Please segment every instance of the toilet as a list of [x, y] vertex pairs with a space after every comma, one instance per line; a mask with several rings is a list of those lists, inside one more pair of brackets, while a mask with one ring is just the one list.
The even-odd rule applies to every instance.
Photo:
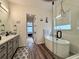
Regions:
[[79, 54], [74, 55], [67, 58], [65, 59], [79, 59]]

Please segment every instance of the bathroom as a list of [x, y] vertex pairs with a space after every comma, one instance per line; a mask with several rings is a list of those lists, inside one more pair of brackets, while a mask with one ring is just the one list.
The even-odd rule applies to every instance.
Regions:
[[[0, 40], [1, 38], [0, 42], [1, 46], [0, 44], [0, 51], [2, 51], [1, 48], [3, 45], [8, 46], [6, 47], [9, 48], [8, 45], [10, 45], [10, 44], [11, 43], [7, 42], [11, 40], [12, 44], [11, 45], [15, 47], [10, 48], [10, 50], [14, 52], [10, 53], [10, 55], [9, 57], [9, 53], [6, 51], [6, 53], [1, 54], [0, 52], [0, 59], [12, 59], [10, 58], [17, 59], [17, 57], [15, 58], [15, 54], [16, 55], [18, 50], [21, 48], [25, 47], [27, 47], [23, 49], [29, 50], [27, 46], [28, 46], [28, 42], [27, 40], [28, 36], [27, 32], [26, 28], [27, 30], [27, 15], [31, 15], [30, 16], [34, 15], [34, 22], [33, 35], [32, 33], [33, 37], [34, 43], [31, 44], [35, 44], [37, 46], [34, 50], [37, 48], [39, 49], [36, 50], [38, 53], [36, 54], [36, 58], [32, 56], [32, 58], [29, 58], [31, 59], [47, 59], [45, 58], [50, 59], [48, 58], [53, 59], [63, 59], [61, 58], [68, 59], [79, 59], [79, 44], [78, 46], [79, 40], [78, 41], [79, 37], [79, 30], [78, 25], [79, 27], [79, 21], [78, 17], [79, 13], [78, 14], [79, 9], [78, 6], [79, 8], [78, 0], [55, 0], [57, 1], [49, 0], [0, 0]], [[43, 49], [47, 49], [49, 50], [49, 54], [47, 51], [43, 50], [43, 53], [39, 50], [43, 48], [40, 48], [40, 44], [41, 45], [44, 44], [46, 48]], [[56, 37], [57, 33], [58, 29], [60, 34], [60, 32], [62, 33], [61, 38], [57, 39]], [[62, 14], [67, 14], [63, 17], [65, 17], [68, 19], [64, 19], [60, 20], [60, 16], [61, 17], [64, 15]], [[10, 39], [14, 39], [15, 37], [16, 41], [16, 42]], [[25, 59], [29, 59], [28, 56], [26, 55], [26, 58], [23, 59]], [[66, 47], [65, 43], [68, 42], [67, 46]], [[38, 56], [39, 53], [39, 56], [42, 55], [42, 57], [40, 58]], [[60, 46], [61, 44], [65, 44], [61, 46]], [[28, 54], [31, 53], [31, 52], [26, 53]], [[5, 54], [6, 54], [6, 56], [2, 56]], [[20, 59], [22, 59], [24, 58], [21, 58], [21, 56]], [[59, 27], [56, 26], [60, 25], [59, 26]], [[31, 46], [30, 50], [32, 48]], [[7, 50], [7, 49], [3, 49], [5, 50]], [[37, 50], [38, 50], [40, 51], [38, 52]], [[34, 51], [32, 51], [34, 53], [35, 55]], [[48, 55], [48, 56], [46, 55], [47, 53]], [[63, 55], [61, 54], [64, 53]], [[51, 56], [49, 55], [52, 54]], [[68, 26], [65, 26], [66, 25]], [[61, 51], [63, 52], [60, 52]]]

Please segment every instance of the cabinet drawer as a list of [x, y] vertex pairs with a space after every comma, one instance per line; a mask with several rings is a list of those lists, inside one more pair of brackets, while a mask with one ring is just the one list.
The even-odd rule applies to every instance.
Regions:
[[13, 47], [12, 48], [13, 45], [13, 41], [11, 39], [8, 43], [8, 53], [11, 52]]
[[7, 43], [6, 43], [0, 46], [0, 53], [4, 50], [8, 49], [7, 48]]
[[19, 39], [16, 40], [17, 47], [19, 47]]
[[2, 58], [0, 59], [7, 59], [7, 55]]
[[14, 39], [13, 42], [13, 47], [14, 53], [16, 51], [17, 47], [17, 41], [16, 40], [18, 39]]
[[19, 42], [17, 38], [15, 41], [16, 46], [15, 44], [15, 46], [16, 50], [19, 46]]
[[7, 59], [7, 55], [2, 58], [0, 58], [1, 59]]
[[12, 47], [12, 42], [14, 41], [10, 40], [8, 43], [8, 48], [11, 47]]
[[11, 59], [13, 55], [12, 51], [11, 53], [8, 54], [8, 59]]
[[8, 53], [12, 52], [13, 51], [13, 47], [11, 47], [8, 49]]
[[0, 59], [7, 59], [7, 51], [5, 50], [1, 52]]
[[7, 59], [7, 54], [3, 54], [0, 58], [1, 59]]

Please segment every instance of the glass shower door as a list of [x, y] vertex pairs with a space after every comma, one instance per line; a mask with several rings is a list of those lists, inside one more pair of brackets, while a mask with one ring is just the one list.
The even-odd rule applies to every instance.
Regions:
[[[53, 6], [52, 6], [53, 13], [52, 16], [53, 16], [53, 20], [52, 20], [52, 27], [54, 27], [52, 28], [52, 33], [54, 34], [52, 36], [53, 39], [52, 39], [52, 45], [53, 47], [52, 47], [53, 48], [54, 57], [55, 57], [55, 59], [62, 59], [62, 58], [65, 58], [68, 57], [69, 54], [69, 45], [70, 43], [69, 43], [70, 42], [64, 39], [63, 37], [63, 31], [66, 31], [66, 30], [71, 30], [71, 13], [70, 10], [64, 10], [64, 8], [63, 7], [65, 6], [63, 4], [64, 4], [64, 0], [56, 0], [56, 1], [55, 0]], [[65, 45], [68, 44], [68, 46]], [[68, 42], [68, 43], [65, 43]], [[66, 50], [64, 51], [64, 50]], [[65, 52], [65, 51], [67, 51]]]

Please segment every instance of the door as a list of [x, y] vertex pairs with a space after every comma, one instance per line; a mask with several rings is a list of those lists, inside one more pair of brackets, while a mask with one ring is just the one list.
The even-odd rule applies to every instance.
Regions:
[[34, 14], [33, 16], [33, 23], [32, 21], [33, 28], [32, 26], [33, 32], [33, 40], [35, 44], [36, 38], [36, 26], [35, 21], [36, 19]]

